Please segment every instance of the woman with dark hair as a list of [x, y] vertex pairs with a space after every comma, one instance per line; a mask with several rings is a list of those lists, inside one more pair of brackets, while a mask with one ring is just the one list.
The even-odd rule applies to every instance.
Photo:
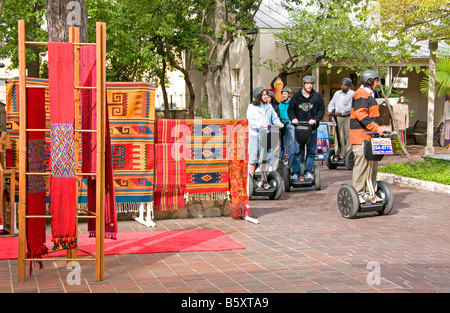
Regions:
[[259, 87], [254, 90], [253, 95], [254, 101], [253, 99], [252, 105], [249, 105], [247, 111], [247, 117], [249, 124], [249, 172], [253, 177], [258, 161], [262, 156], [262, 152], [260, 149], [259, 132], [261, 128], [266, 128], [270, 125], [278, 125], [280, 129], [284, 126], [274, 109], [268, 102], [268, 91], [263, 87]]

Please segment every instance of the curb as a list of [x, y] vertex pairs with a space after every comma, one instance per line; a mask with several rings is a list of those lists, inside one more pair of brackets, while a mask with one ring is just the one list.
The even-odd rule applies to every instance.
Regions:
[[427, 181], [420, 180], [418, 179], [405, 177], [392, 174], [378, 172], [377, 177], [378, 180], [384, 180], [390, 184], [396, 184], [403, 187], [407, 187], [416, 189], [442, 193], [450, 194], [450, 186], [448, 185]]

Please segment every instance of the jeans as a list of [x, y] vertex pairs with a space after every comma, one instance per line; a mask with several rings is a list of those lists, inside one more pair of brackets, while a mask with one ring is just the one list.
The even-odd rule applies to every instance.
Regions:
[[[306, 146], [305, 170], [304, 174], [310, 173], [311, 175], [313, 172], [313, 168], [315, 156], [316, 143], [317, 139], [317, 129], [312, 131], [310, 142]], [[303, 151], [303, 147], [299, 147], [301, 146], [295, 141], [295, 153], [293, 159], [292, 172], [299, 174], [300, 172], [301, 155]]]
[[295, 153], [295, 144], [296, 144], [294, 136], [295, 126], [292, 124], [285, 124], [286, 131], [282, 139], [282, 145], [280, 148], [280, 155], [279, 155], [281, 160], [284, 161], [284, 156], [286, 152], [286, 147], [288, 147], [288, 161], [290, 157], [290, 156]]

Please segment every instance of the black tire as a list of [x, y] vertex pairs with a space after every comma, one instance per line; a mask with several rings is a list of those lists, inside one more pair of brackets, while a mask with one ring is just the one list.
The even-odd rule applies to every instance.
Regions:
[[380, 181], [382, 180], [378, 181], [377, 182], [377, 190], [376, 192], [379, 197], [383, 198], [385, 203], [383, 209], [379, 211], [376, 211], [381, 215], [387, 215], [392, 211], [394, 202], [392, 193], [391, 189], [389, 185], [386, 181]]
[[337, 167], [337, 165], [333, 163], [332, 164], [332, 160], [335, 156], [335, 149], [333, 148], [327, 152], [325, 159], [326, 163], [326, 166], [330, 169], [336, 169]]
[[313, 168], [314, 168], [314, 185], [316, 190], [320, 190], [321, 188], [320, 171], [320, 169], [318, 165], [316, 163]]
[[251, 199], [253, 194], [254, 188], [254, 182], [253, 178], [251, 174], [249, 174], [248, 177], [248, 181], [247, 188], [249, 189], [247, 189], [249, 200]]
[[282, 193], [282, 179], [281, 175], [278, 172], [274, 171], [276, 172], [271, 172], [269, 173], [267, 178], [268, 182], [275, 190], [273, 194], [274, 195], [269, 196], [269, 199], [273, 200], [277, 200], [281, 197]]
[[353, 150], [350, 150], [346, 153], [345, 158], [345, 164], [348, 170], [353, 170], [354, 164], [354, 155]]
[[337, 202], [338, 208], [342, 216], [349, 219], [355, 218], [357, 213], [359, 209], [359, 199], [356, 190], [352, 185], [348, 184], [344, 184], [340, 187], [337, 198]]
[[290, 167], [286, 166], [284, 166], [283, 170], [283, 174], [284, 186], [285, 192], [290, 192], [291, 187], [290, 180]]

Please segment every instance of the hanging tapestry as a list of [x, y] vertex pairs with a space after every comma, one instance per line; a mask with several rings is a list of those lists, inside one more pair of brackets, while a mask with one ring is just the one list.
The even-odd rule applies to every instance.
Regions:
[[232, 124], [233, 128], [228, 131], [227, 138], [228, 149], [230, 152], [229, 156], [230, 158], [230, 213], [231, 217], [241, 217], [250, 216], [249, 203], [249, 198], [247, 192], [248, 164], [248, 120], [244, 119], [239, 120], [233, 120]]
[[179, 120], [157, 119], [155, 147], [155, 178], [154, 201], [154, 208], [157, 210], [171, 210], [184, 209], [184, 193], [186, 189], [186, 163], [185, 158], [186, 150], [184, 135], [186, 131], [186, 125], [185, 120]]
[[[99, 209], [104, 209], [105, 225], [105, 238], [116, 239], [117, 233], [117, 217], [114, 187], [112, 158], [111, 157], [111, 141], [109, 129], [108, 112], [106, 112], [105, 123], [105, 190], [105, 207]], [[96, 46], [85, 46], [80, 48], [80, 78], [82, 87], [94, 87], [96, 84]], [[86, 89], [81, 91], [81, 123], [82, 129], [97, 129], [97, 91]], [[83, 173], [95, 173], [97, 165], [97, 136], [92, 133], [82, 133], [82, 160], [81, 169]], [[96, 215], [96, 185], [97, 181], [94, 176], [86, 176], [88, 211]], [[91, 237], [95, 237], [96, 233], [96, 219], [88, 219], [88, 232]]]
[[[115, 196], [117, 212], [122, 213], [138, 212], [140, 205], [153, 204], [154, 167], [154, 128], [155, 106], [155, 86], [145, 83], [119, 82], [117, 83], [107, 83], [107, 100], [111, 138], [113, 170], [115, 185]], [[6, 169], [18, 169], [18, 147], [19, 123], [18, 78], [16, 77], [8, 81], [7, 94], [7, 131], [11, 138], [12, 148], [6, 151]], [[79, 180], [80, 185], [78, 189], [80, 207], [86, 208], [87, 204], [87, 179]], [[45, 155], [46, 169], [49, 170], [50, 148], [50, 136], [47, 131], [46, 136]], [[41, 79], [27, 78], [27, 84], [47, 86], [49, 80]], [[48, 89], [46, 89], [46, 116], [47, 128], [50, 128], [48, 96]], [[15, 197], [18, 201], [18, 186]]]
[[50, 117], [51, 169], [49, 206], [52, 217], [51, 222], [53, 249], [73, 248], [77, 247], [76, 241], [76, 178], [74, 172], [75, 163], [74, 148], [74, 73], [73, 44], [49, 42], [48, 47], [49, 65], [49, 89]]
[[[28, 218], [26, 221], [27, 258], [40, 258], [49, 251], [45, 244], [46, 240], [46, 221], [42, 218]], [[45, 215], [46, 211], [46, 187], [45, 177], [41, 175], [29, 175], [27, 181], [27, 215]], [[45, 89], [27, 89], [27, 90], [27, 127], [31, 129], [45, 129], [46, 120], [45, 107]], [[45, 136], [45, 132], [33, 132], [28, 132], [27, 141], [27, 147], [28, 172], [35, 173], [41, 173], [45, 172], [44, 152]], [[30, 275], [32, 268], [32, 262], [30, 262]], [[42, 269], [42, 262], [39, 263]]]
[[155, 86], [144, 83], [107, 83], [107, 101], [111, 136], [112, 156], [115, 184], [115, 195], [118, 212], [138, 212], [141, 205], [153, 205], [154, 168], [154, 148]]
[[[19, 168], [18, 163], [18, 158], [19, 152], [18, 148], [19, 138], [19, 127], [20, 114], [19, 110], [20, 106], [18, 88], [19, 90], [18, 78], [14, 78], [8, 81], [7, 90], [7, 94], [6, 98], [7, 102], [6, 110], [7, 128], [7, 132], [11, 139], [11, 148], [6, 149], [5, 158], [5, 168], [10, 170], [14, 168], [17, 172]], [[43, 135], [45, 139], [44, 148], [44, 158], [45, 170], [49, 170], [50, 142], [50, 134], [47, 132]], [[45, 98], [44, 110], [45, 114], [45, 126], [41, 128], [49, 129], [49, 107], [48, 88], [28, 88], [33, 89], [44, 90]], [[48, 80], [44, 79], [31, 78], [27, 78], [26, 83], [30, 85], [48, 86]], [[19, 184], [16, 175], [16, 197], [15, 201], [18, 202], [19, 188]], [[9, 176], [5, 180], [5, 185], [10, 185]]]
[[190, 141], [189, 157], [186, 161], [186, 186], [187, 200], [215, 200], [228, 198], [229, 184], [229, 163], [227, 157], [227, 146], [226, 142], [227, 136], [227, 129], [233, 120], [205, 119], [187, 119], [186, 124], [189, 128], [189, 135], [185, 139]]
[[229, 164], [228, 160], [215, 160], [211, 161], [199, 160], [188, 160], [186, 163], [186, 192], [188, 200], [213, 200], [226, 199], [229, 188]]

